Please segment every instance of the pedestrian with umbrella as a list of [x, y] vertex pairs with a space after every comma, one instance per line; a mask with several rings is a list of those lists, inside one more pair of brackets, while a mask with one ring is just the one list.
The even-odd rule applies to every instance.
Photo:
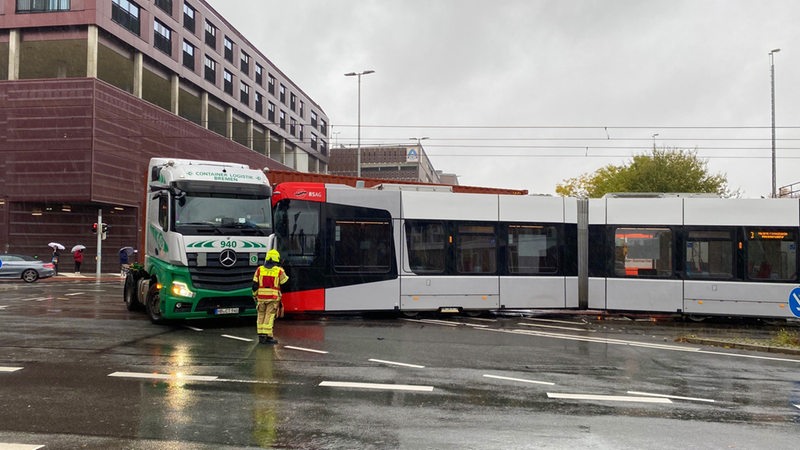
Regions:
[[75, 267], [75, 273], [78, 274], [80, 273], [80, 268], [83, 261], [83, 250], [85, 249], [85, 245], [79, 244], [74, 246], [73, 246], [72, 250]]
[[60, 252], [60, 250], [65, 250], [65, 248], [62, 244], [55, 242], [51, 242], [47, 245], [52, 248], [53, 248], [53, 252], [51, 261], [54, 265], [55, 275], [58, 275], [58, 267]]
[[122, 247], [119, 251], [120, 264], [121, 268], [121, 277], [124, 277], [129, 267], [129, 258], [134, 252], [133, 247], [127, 246], [126, 247]]

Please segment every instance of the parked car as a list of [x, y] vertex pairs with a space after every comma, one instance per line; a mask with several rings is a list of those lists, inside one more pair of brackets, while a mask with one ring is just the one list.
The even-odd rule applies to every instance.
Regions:
[[13, 279], [20, 278], [26, 282], [30, 283], [42, 278], [50, 277], [55, 275], [55, 266], [50, 262], [45, 262], [26, 255], [12, 254], [0, 254], [0, 278], [5, 279]]

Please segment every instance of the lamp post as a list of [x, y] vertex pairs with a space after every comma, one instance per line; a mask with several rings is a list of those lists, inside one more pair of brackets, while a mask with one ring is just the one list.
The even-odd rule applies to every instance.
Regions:
[[769, 53], [770, 61], [771, 88], [771, 136], [772, 150], [771, 154], [772, 174], [772, 198], [777, 198], [776, 181], [776, 147], [775, 140], [776, 142], [775, 127], [775, 90], [774, 67], [774, 53], [780, 52], [780, 48], [771, 50]]
[[656, 140], [655, 138], [660, 135], [657, 133], [656, 133], [652, 135], [653, 141], [653, 150], [655, 153], [656, 149]]
[[357, 76], [358, 82], [358, 122], [357, 131], [358, 135], [357, 140], [357, 177], [361, 178], [361, 142], [360, 138], [361, 118], [361, 103], [360, 99], [361, 95], [361, 76], [369, 74], [374, 73], [374, 70], [366, 70], [357, 73], [355, 72], [346, 73], [345, 76]]

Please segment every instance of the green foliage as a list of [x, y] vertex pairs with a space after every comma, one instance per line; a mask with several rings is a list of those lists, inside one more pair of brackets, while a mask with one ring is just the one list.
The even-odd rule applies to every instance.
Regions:
[[772, 343], [775, 345], [786, 347], [796, 347], [800, 346], [800, 336], [797, 331], [788, 330], [784, 329], [780, 329], [774, 337], [773, 336]]
[[649, 154], [636, 155], [626, 165], [607, 165], [590, 174], [586, 173], [575, 178], [571, 178], [556, 186], [556, 193], [560, 195], [585, 198], [599, 198], [608, 193], [633, 192], [643, 193], [648, 192], [710, 193], [725, 197], [739, 196], [738, 192], [728, 192], [726, 175], [712, 175], [708, 173], [707, 162], [699, 159], [695, 151], [685, 151], [674, 149], [655, 149]]

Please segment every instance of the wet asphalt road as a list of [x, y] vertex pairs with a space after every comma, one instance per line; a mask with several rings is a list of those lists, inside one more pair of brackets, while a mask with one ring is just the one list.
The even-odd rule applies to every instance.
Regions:
[[408, 320], [384, 316], [312, 316], [279, 321], [276, 326], [277, 347], [260, 346], [254, 342], [255, 325], [252, 319], [155, 326], [142, 314], [128, 312], [121, 301], [121, 282], [108, 276], [102, 281], [53, 279], [31, 284], [0, 281], [0, 449], [66, 448], [141, 449], [299, 448], [632, 448], [796, 448], [800, 439], [800, 357], [677, 343], [673, 340], [683, 334], [765, 334], [769, 327], [744, 323], [702, 324], [596, 320], [590, 315], [558, 316], [539, 314], [486, 317], [426, 317]]

